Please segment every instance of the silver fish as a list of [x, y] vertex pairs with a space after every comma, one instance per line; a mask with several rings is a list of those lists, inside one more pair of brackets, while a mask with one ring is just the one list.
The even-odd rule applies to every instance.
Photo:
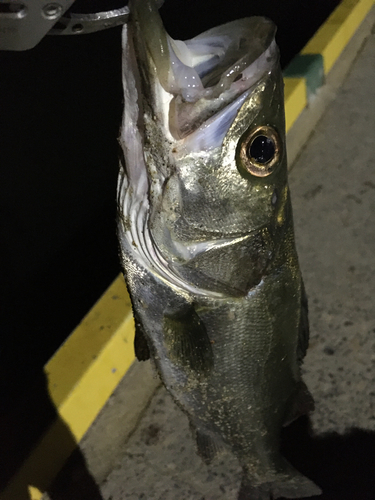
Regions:
[[280, 71], [273, 22], [261, 17], [246, 18], [214, 28], [186, 42], [171, 39], [166, 33], [153, 0], [135, 0], [130, 4], [131, 18], [123, 33], [123, 81], [125, 104], [120, 140], [123, 153], [118, 185], [118, 231], [125, 277], [132, 301], [136, 326], [135, 349], [138, 360], [152, 358], [165, 386], [189, 418], [200, 456], [209, 463], [221, 447], [229, 448], [238, 458], [244, 472], [239, 499], [297, 498], [319, 494], [319, 488], [293, 468], [279, 453], [280, 428], [313, 407], [312, 399], [301, 379], [300, 367], [308, 345], [307, 305], [295, 247], [291, 206], [287, 178], [282, 76]]

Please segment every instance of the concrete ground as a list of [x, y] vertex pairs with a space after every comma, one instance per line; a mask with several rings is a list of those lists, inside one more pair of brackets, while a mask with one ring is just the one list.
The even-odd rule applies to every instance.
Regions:
[[[283, 452], [296, 468], [307, 474], [323, 488], [323, 500], [375, 500], [375, 494], [375, 249], [375, 30], [363, 44], [345, 80], [295, 162], [289, 177], [293, 201], [297, 245], [309, 300], [311, 333], [310, 346], [304, 366], [304, 378], [317, 403], [310, 422], [302, 418], [287, 429], [283, 437]], [[240, 470], [234, 458], [224, 456], [208, 467], [196, 455], [186, 416], [182, 413], [144, 365], [133, 367], [133, 373], [147, 373], [145, 383], [153, 384], [154, 395], [130, 438], [121, 431], [113, 430], [111, 449], [99, 448], [104, 425], [92, 429], [82, 447], [86, 469], [97, 481], [96, 493], [86, 494], [81, 476], [72, 465], [64, 471], [49, 493], [51, 499], [118, 500], [235, 500], [240, 480]], [[101, 413], [104, 420], [106, 410], [116, 414], [114, 398]], [[116, 422], [120, 430], [122, 425], [120, 417]], [[121, 393], [121, 385], [116, 392]]]

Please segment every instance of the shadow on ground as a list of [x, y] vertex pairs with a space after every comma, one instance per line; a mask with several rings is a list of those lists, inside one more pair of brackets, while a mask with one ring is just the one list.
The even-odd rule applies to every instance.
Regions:
[[317, 500], [352, 500], [356, 499], [367, 500], [375, 500], [375, 432], [354, 428], [343, 435], [334, 432], [314, 437], [308, 417], [302, 417], [287, 428], [282, 431], [282, 453], [296, 468], [319, 485], [323, 492], [322, 496], [311, 497]]
[[[78, 477], [71, 478], [77, 486], [77, 496], [68, 500], [82, 499], [103, 500], [98, 488], [88, 469], [83, 456], [77, 447], [77, 443], [69, 428], [58, 414], [49, 396], [45, 374], [40, 374], [37, 381], [24, 397], [7, 410], [0, 413], [0, 497], [4, 500], [30, 500], [29, 485], [43, 492], [47, 491], [49, 500], [68, 499], [54, 489], [49, 491], [51, 479], [61, 463], [74, 450], [75, 462], [77, 466], [75, 470], [79, 471]], [[41, 441], [48, 431], [50, 437], [40, 446]]]

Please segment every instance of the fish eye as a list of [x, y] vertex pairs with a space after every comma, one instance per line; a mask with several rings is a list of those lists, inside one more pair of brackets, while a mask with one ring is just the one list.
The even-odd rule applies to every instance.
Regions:
[[271, 161], [275, 154], [275, 144], [272, 138], [268, 137], [264, 135], [257, 135], [252, 141], [248, 149], [248, 156], [254, 160], [258, 163], [265, 164]]
[[240, 149], [240, 155], [241, 163], [247, 171], [253, 175], [260, 177], [264, 177], [270, 175], [277, 167], [282, 154], [281, 142], [280, 138], [275, 129], [269, 126], [260, 126], [250, 130], [245, 139], [242, 143]]

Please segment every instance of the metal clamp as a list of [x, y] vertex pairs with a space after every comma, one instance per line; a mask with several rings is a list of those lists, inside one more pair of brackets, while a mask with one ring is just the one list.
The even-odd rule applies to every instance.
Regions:
[[60, 0], [56, 3], [49, 0], [0, 0], [0, 50], [14, 50], [18, 51], [25, 50], [32, 48], [41, 40], [68, 9], [73, 4], [74, 0]]
[[[46, 34], [59, 35], [74, 35], [91, 33], [121, 25], [127, 22], [129, 15], [129, 9], [127, 5], [121, 8], [102, 12], [88, 14], [76, 13], [68, 11], [75, 0], [60, 0], [53, 2], [46, 0], [0, 0], [0, 50], [26, 50], [34, 47]], [[155, 0], [159, 9], [165, 0]]]
[[128, 6], [121, 7], [123, 8], [108, 11], [89, 14], [83, 14], [70, 12], [66, 15], [61, 17], [54, 27], [50, 30], [48, 34], [57, 35], [72, 35], [92, 33], [97, 31], [110, 28], [121, 25], [127, 22], [129, 14], [129, 10]]

